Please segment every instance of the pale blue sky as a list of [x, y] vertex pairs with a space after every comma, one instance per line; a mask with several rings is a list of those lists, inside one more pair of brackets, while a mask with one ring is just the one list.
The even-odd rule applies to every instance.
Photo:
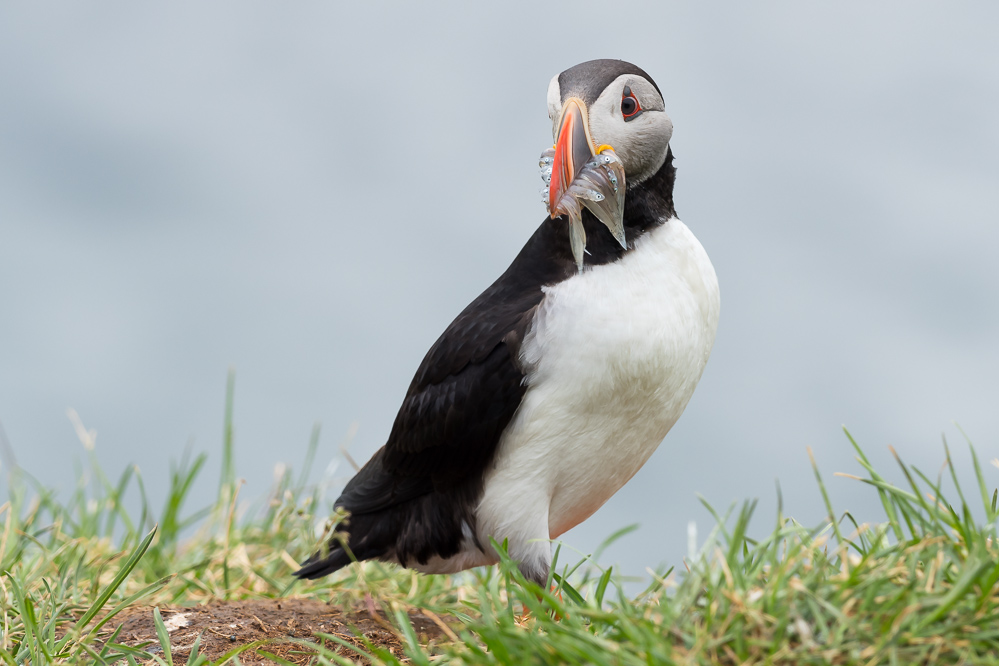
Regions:
[[[715, 351], [688, 411], [640, 475], [565, 541], [585, 551], [625, 523], [643, 524], [604, 558], [634, 573], [685, 555], [687, 521], [710, 522], [695, 493], [720, 506], [746, 498], [761, 498], [760, 529], [770, 526], [779, 476], [788, 513], [812, 524], [823, 514], [804, 448], [811, 445], [825, 473], [858, 470], [839, 425], [847, 424], [879, 464], [890, 466], [887, 444], [932, 473], [942, 460], [940, 432], [959, 442], [958, 421], [989, 459], [999, 454], [999, 196], [999, 7], [989, 3], [762, 3], [731, 5], [716, 3], [459, 3], [430, 10], [424, 3], [231, 2], [3, 4], [0, 20], [0, 419], [21, 465], [49, 484], [66, 487], [82, 450], [64, 413], [71, 406], [97, 434], [98, 454], [112, 473], [135, 461], [155, 495], [164, 489], [164, 471], [188, 443], [213, 455], [196, 500], [211, 497], [219, 458], [226, 368], [236, 366], [237, 465], [251, 497], [265, 494], [275, 462], [300, 463], [314, 421], [324, 424], [317, 478], [356, 421], [351, 454], [364, 460], [383, 442], [404, 391], [424, 353], [454, 315], [500, 273], [544, 216], [536, 158], [551, 140], [544, 95], [550, 76], [584, 59], [619, 56], [646, 69], [660, 85], [674, 126], [677, 210], [712, 256], [722, 287], [722, 316]], [[853, 481], [828, 479], [837, 505], [869, 521], [881, 518], [874, 495]]]

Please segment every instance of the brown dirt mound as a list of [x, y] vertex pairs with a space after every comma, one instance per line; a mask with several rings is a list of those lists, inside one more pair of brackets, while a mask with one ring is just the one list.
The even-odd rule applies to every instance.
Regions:
[[[297, 638], [314, 641], [350, 659], [360, 660], [360, 656], [347, 647], [315, 638], [317, 632], [335, 635], [363, 649], [363, 642], [357, 634], [361, 634], [373, 643], [398, 655], [402, 655], [402, 639], [369, 599], [368, 610], [349, 611], [312, 599], [283, 598], [224, 602], [218, 601], [195, 607], [161, 606], [160, 613], [169, 632], [171, 649], [175, 662], [186, 660], [196, 638], [201, 635], [200, 653], [214, 661], [236, 648], [257, 641], [266, 641], [266, 644], [240, 654], [239, 659], [243, 664], [268, 663], [268, 659], [256, 651], [263, 650], [296, 664], [306, 664], [313, 654], [306, 647], [290, 641]], [[110, 631], [122, 626], [115, 642], [136, 647], [151, 641], [144, 649], [155, 654], [161, 652], [151, 607], [133, 607], [123, 611], [105, 626]], [[445, 638], [445, 631], [438, 623], [438, 617], [411, 611], [409, 617], [422, 644], [438, 643]]]

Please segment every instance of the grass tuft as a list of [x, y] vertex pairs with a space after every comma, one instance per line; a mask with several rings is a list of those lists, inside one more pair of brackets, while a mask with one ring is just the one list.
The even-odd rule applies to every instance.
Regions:
[[[237, 663], [253, 655], [281, 663], [347, 664], [359, 660], [377, 664], [867, 664], [994, 663], [999, 647], [999, 546], [996, 542], [998, 492], [969, 441], [976, 489], [962, 488], [946, 441], [942, 471], [935, 479], [895, 457], [905, 484], [896, 486], [874, 468], [856, 441], [846, 433], [864, 475], [852, 477], [878, 493], [884, 513], [878, 522], [858, 522], [851, 513], [836, 514], [814, 459], [815, 477], [829, 517], [810, 528], [785, 515], [782, 501], [771, 533], [757, 540], [749, 537], [755, 501], [719, 512], [704, 502], [716, 520], [712, 531], [682, 572], [657, 572], [638, 596], [628, 596], [613, 569], [600, 567], [599, 555], [564, 564], [558, 547], [549, 588], [526, 581], [505, 553], [498, 566], [454, 576], [425, 576], [379, 563], [366, 563], [316, 583], [297, 583], [290, 575], [316, 544], [316, 534], [330, 528], [324, 488], [285, 468], [267, 497], [253, 509], [241, 510], [233, 450], [232, 375], [227, 388], [223, 467], [216, 503], [186, 514], [185, 502], [203, 469], [206, 457], [185, 455], [171, 470], [167, 499], [158, 515], [151, 508], [138, 470], [130, 466], [114, 481], [97, 464], [93, 434], [78, 424], [87, 462], [79, 484], [65, 502], [23, 473], [12, 473], [8, 500], [0, 508], [0, 661], [6, 664], [82, 663], [95, 664], [182, 663], [157, 607], [223, 600], [312, 597], [350, 609], [373, 609], [397, 641], [391, 646], [365, 635], [353, 640], [325, 631], [308, 640], [258, 641], [237, 645], [210, 660], [203, 652], [200, 637], [188, 648], [187, 665]], [[145, 645], [124, 645], [114, 619], [134, 604], [153, 605], [157, 640]], [[445, 641], [425, 644], [409, 619], [413, 609], [441, 624]], [[309, 441], [306, 468], [312, 465], [319, 440], [318, 426]], [[630, 525], [613, 534], [609, 542], [635, 529]], [[955, 490], [949, 499], [943, 489], [945, 477]]]

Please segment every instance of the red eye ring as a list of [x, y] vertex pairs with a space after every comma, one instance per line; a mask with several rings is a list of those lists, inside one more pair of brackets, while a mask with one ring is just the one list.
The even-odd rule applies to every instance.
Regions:
[[622, 95], [621, 110], [624, 121], [629, 121], [641, 114], [642, 110], [639, 102], [630, 89], [631, 88], [626, 86]]

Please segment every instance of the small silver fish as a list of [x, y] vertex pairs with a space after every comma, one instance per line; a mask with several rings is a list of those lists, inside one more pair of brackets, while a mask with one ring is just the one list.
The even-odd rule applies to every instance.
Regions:
[[542, 196], [549, 213], [554, 217], [565, 215], [569, 218], [570, 244], [573, 255], [580, 270], [583, 266], [586, 241], [586, 235], [582, 223], [581, 206], [587, 208], [607, 227], [622, 246], [626, 248], [627, 244], [623, 222], [625, 191], [625, 176], [623, 164], [611, 148], [605, 146], [600, 153], [592, 156], [583, 166], [553, 207], [550, 202], [552, 173], [554, 164], [555, 148], [550, 148], [542, 153], [539, 164], [544, 185]]

